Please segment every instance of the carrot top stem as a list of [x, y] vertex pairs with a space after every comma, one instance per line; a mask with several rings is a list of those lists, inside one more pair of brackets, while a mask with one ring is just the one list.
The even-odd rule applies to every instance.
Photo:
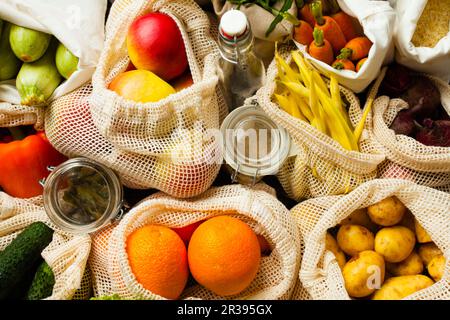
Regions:
[[316, 27], [313, 32], [314, 44], [318, 47], [322, 47], [324, 44], [324, 38], [323, 31], [319, 29]]
[[338, 62], [333, 64], [333, 68], [339, 70], [344, 70], [345, 68], [345, 67], [342, 62]]
[[321, 25], [325, 24], [325, 20], [323, 18], [322, 9], [322, 5], [321, 1], [314, 1], [311, 5], [311, 11], [315, 19], [317, 24], [321, 26]]
[[349, 48], [343, 48], [342, 50], [341, 48], [340, 54], [335, 58], [340, 59], [349, 59], [351, 56], [353, 52], [353, 50]]

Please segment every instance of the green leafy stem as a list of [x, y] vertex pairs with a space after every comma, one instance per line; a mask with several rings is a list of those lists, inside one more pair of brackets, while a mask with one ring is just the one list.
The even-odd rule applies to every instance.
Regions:
[[[255, 4], [258, 5], [274, 15], [275, 17], [267, 30], [265, 34], [266, 37], [272, 33], [275, 28], [282, 20], [286, 20], [296, 26], [300, 23], [298, 19], [287, 11], [291, 8], [291, 7], [294, 0], [285, 0], [282, 7], [278, 10], [272, 6], [278, 1], [268, 0], [226, 0], [233, 4], [237, 5], [237, 9], [239, 9], [241, 5], [248, 6]], [[302, 2], [301, 0], [296, 2]]]

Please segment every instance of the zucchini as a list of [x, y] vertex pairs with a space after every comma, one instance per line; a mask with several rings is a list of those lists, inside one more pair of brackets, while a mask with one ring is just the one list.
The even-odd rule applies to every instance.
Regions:
[[51, 96], [56, 88], [58, 87], [62, 79], [56, 67], [55, 60], [56, 44], [52, 44], [43, 57], [37, 61], [30, 63], [23, 63], [16, 80], [16, 86], [19, 92], [21, 99], [21, 104], [29, 106], [40, 105], [44, 104]]
[[12, 79], [16, 77], [18, 73], [22, 63], [15, 55], [12, 50], [9, 41], [9, 37], [11, 26], [9, 23], [3, 23], [3, 31], [0, 37], [0, 81]]
[[12, 25], [9, 39], [10, 39], [11, 48], [17, 57], [24, 62], [32, 62], [36, 61], [42, 57], [48, 48], [52, 37], [50, 34], [45, 33], [38, 31], [15, 25]]
[[53, 234], [53, 230], [41, 222], [36, 222], [31, 224], [14, 239], [4, 250], [0, 252], [0, 299], [8, 299], [22, 280], [31, 274], [34, 274], [35, 267], [41, 258], [41, 252], [49, 245], [52, 240]]

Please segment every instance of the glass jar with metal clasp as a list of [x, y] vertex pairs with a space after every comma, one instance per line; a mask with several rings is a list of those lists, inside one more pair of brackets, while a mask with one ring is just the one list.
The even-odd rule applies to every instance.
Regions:
[[48, 177], [40, 182], [44, 189], [43, 197], [45, 210], [51, 221], [61, 229], [67, 232], [77, 234], [91, 233], [105, 226], [115, 219], [120, 219], [124, 212], [128, 209], [123, 198], [123, 190], [122, 185], [118, 176], [115, 172], [105, 166], [90, 159], [80, 157], [71, 159], [56, 167], [52, 167], [48, 168], [51, 172]]
[[232, 181], [247, 185], [253, 185], [260, 181], [264, 176], [276, 174], [284, 163], [289, 155], [291, 147], [291, 140], [286, 130], [279, 126], [268, 117], [260, 107], [254, 98], [250, 103], [236, 109], [227, 116], [223, 122], [221, 128], [224, 144], [224, 158], [227, 168], [231, 174]]

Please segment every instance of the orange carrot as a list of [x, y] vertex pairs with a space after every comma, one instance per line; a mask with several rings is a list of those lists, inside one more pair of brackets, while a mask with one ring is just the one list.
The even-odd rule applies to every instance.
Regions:
[[337, 59], [333, 62], [332, 66], [334, 69], [341, 70], [348, 70], [355, 71], [355, 66], [352, 61], [351, 61], [347, 59]]
[[314, 28], [315, 24], [315, 20], [311, 12], [311, 7], [309, 3], [304, 2], [304, 4], [299, 11], [298, 16], [299, 14], [299, 19], [306, 21], [311, 27], [312, 28]]
[[322, 30], [325, 38], [330, 42], [333, 48], [334, 53], [337, 54], [345, 46], [346, 42], [345, 36], [337, 23], [331, 17], [322, 15], [322, 6], [320, 1], [316, 1], [311, 4], [312, 13], [316, 21], [316, 27]]
[[327, 0], [326, 2], [330, 8], [331, 12], [329, 15], [334, 19], [341, 29], [345, 37], [347, 42], [358, 36], [358, 35], [353, 24], [352, 18], [347, 14], [341, 10], [336, 0]]
[[309, 50], [309, 54], [316, 59], [331, 65], [334, 59], [332, 46], [328, 40], [324, 39], [323, 31], [316, 27], [313, 32], [314, 41], [310, 43]]
[[357, 72], [361, 69], [363, 65], [367, 60], [369, 58], [365, 57], [367, 58], [364, 58], [360, 60], [359, 61], [356, 66], [356, 72]]
[[334, 19], [341, 29], [344, 35], [347, 42], [357, 37], [358, 35], [353, 25], [353, 22], [351, 16], [342, 11], [339, 12], [331, 16]]
[[313, 30], [310, 25], [306, 22], [302, 20], [300, 20], [300, 24], [295, 27], [294, 30], [294, 40], [304, 45], [306, 45], [310, 44], [313, 40]]
[[349, 59], [355, 61], [362, 59], [368, 56], [372, 43], [367, 37], [358, 37], [349, 41], [341, 51], [337, 58], [340, 59]]

